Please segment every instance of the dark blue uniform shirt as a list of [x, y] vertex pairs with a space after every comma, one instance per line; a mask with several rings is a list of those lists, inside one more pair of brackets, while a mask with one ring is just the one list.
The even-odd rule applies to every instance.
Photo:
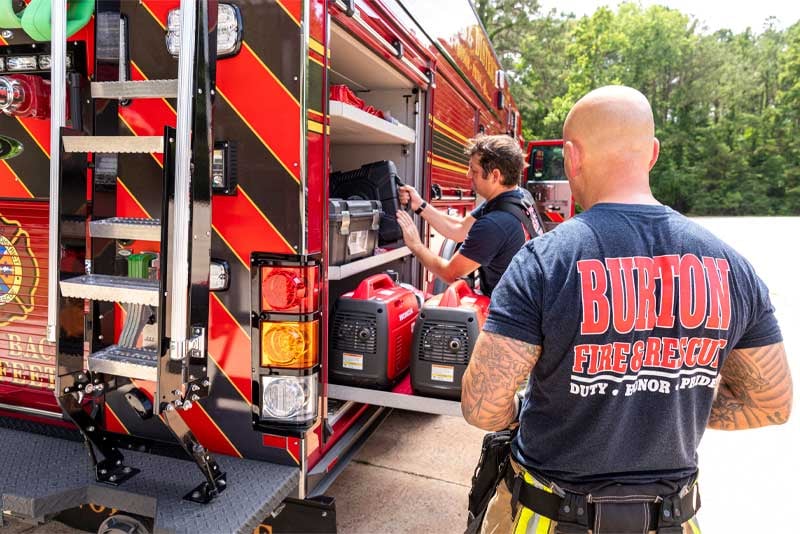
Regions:
[[705, 229], [665, 206], [612, 204], [599, 204], [525, 245], [515, 257], [493, 295], [485, 330], [544, 348], [532, 372], [520, 414], [520, 429], [512, 448], [518, 461], [544, 476], [563, 483], [585, 483], [602, 480], [627, 482], [683, 479], [697, 470], [696, 449], [705, 430], [722, 367], [731, 349], [770, 345], [782, 341], [766, 286], [743, 257]]
[[493, 206], [504, 199], [515, 198], [522, 198], [522, 192], [519, 188], [503, 193], [489, 201], [484, 202], [472, 211], [471, 215], [476, 219], [459, 251], [463, 256], [481, 265], [481, 292], [489, 296], [514, 256], [520, 249], [526, 241], [525, 235], [522, 225], [513, 214], [503, 211], [492, 211]]

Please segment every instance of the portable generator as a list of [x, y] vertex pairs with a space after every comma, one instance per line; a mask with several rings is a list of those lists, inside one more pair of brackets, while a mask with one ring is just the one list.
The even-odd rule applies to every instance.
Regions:
[[411, 384], [414, 392], [425, 395], [460, 400], [463, 374], [466, 370], [476, 340], [487, 315], [490, 301], [489, 297], [474, 293], [464, 280], [457, 280], [441, 294], [433, 297], [425, 303], [421, 310], [414, 334], [411, 368]]
[[419, 299], [413, 290], [397, 283], [387, 274], [382, 273], [364, 279], [354, 291], [343, 294], [336, 303], [329, 343], [329, 380], [338, 384], [380, 388], [388, 388], [398, 381], [409, 365], [414, 325], [419, 313]]

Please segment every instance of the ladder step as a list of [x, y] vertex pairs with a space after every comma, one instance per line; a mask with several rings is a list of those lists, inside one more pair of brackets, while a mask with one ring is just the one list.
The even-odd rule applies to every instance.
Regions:
[[62, 138], [65, 152], [73, 153], [163, 153], [163, 137], [159, 136], [64, 136]]
[[60, 281], [61, 293], [66, 297], [136, 304], [144, 304], [156, 307], [159, 305], [159, 281], [153, 280], [96, 274], [92, 274]]
[[111, 82], [91, 82], [91, 95], [93, 98], [116, 99], [159, 98], [177, 98], [178, 86], [178, 79], [166, 79], [164, 80], [154, 80]]
[[154, 349], [131, 348], [112, 345], [89, 356], [88, 365], [90, 371], [103, 373], [116, 376], [157, 382], [158, 355]]
[[159, 219], [126, 218], [118, 217], [113, 218], [95, 220], [90, 222], [90, 231], [92, 236], [96, 237], [112, 239], [124, 239], [154, 241], [161, 241], [161, 228]]

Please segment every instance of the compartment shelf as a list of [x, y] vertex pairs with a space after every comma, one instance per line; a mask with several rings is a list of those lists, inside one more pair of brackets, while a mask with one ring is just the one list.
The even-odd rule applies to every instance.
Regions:
[[338, 266], [329, 266], [328, 271], [328, 276], [329, 280], [342, 280], [351, 276], [396, 260], [411, 254], [410, 250], [405, 246], [395, 249], [349, 263]]
[[415, 144], [416, 135], [414, 130], [402, 124], [394, 124], [348, 104], [331, 100], [329, 108], [331, 128], [331, 144], [362, 144], [366, 145], [385, 144]]
[[347, 401], [432, 414], [462, 417], [460, 401], [421, 396], [413, 394], [410, 382], [410, 376], [406, 375], [391, 391], [378, 390], [334, 384], [328, 384], [328, 394], [330, 398]]

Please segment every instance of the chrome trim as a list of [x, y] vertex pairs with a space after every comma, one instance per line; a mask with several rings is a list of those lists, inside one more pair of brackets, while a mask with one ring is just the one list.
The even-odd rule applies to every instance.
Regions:
[[308, 86], [307, 88], [310, 34], [309, 3], [304, 1], [301, 6], [303, 10], [301, 32], [301, 51], [299, 80], [300, 122], [299, 128], [300, 142], [299, 166], [300, 188], [299, 210], [300, 218], [300, 243], [292, 244], [299, 255], [308, 253], [307, 201], [308, 189], [307, 185], [308, 153], [308, 107], [307, 103], [308, 97]]
[[50, 67], [51, 93], [50, 99], [51, 107], [50, 142], [51, 148], [50, 167], [48, 263], [48, 319], [46, 333], [47, 342], [55, 343], [58, 326], [58, 286], [60, 253], [59, 248], [60, 164], [60, 151], [61, 129], [66, 123], [66, 29], [67, 11], [66, 0], [53, 0], [51, 18], [51, 63]]
[[4, 403], [0, 403], [0, 409], [16, 412], [23, 413], [51, 418], [61, 420], [65, 419], [62, 414], [34, 408], [19, 406], [12, 405]]
[[[190, 229], [191, 173], [190, 169], [193, 91], [193, 63], [195, 56], [195, 41], [197, 10], [198, 6], [196, 0], [180, 0], [181, 48], [178, 69], [178, 89], [175, 170], [175, 232], [185, 232]], [[181, 240], [177, 235], [174, 241], [177, 246], [171, 247], [169, 262], [172, 273], [171, 281], [170, 356], [171, 360], [183, 360], [186, 355], [188, 320], [189, 260], [189, 249], [191, 233], [183, 235]]]
[[360, 403], [420, 412], [425, 413], [462, 417], [460, 401], [449, 400], [405, 394], [347, 386], [328, 384], [328, 396], [335, 399], [356, 401]]
[[368, 257], [339, 266], [328, 266], [328, 280], [342, 280], [354, 275], [399, 259], [411, 255], [411, 250], [406, 246], [373, 256]]

